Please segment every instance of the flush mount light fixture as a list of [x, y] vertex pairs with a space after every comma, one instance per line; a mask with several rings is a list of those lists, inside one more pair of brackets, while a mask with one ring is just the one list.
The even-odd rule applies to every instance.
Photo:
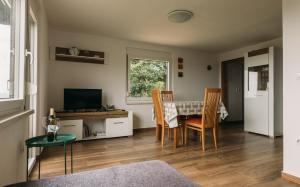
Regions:
[[168, 13], [168, 17], [169, 21], [176, 23], [182, 23], [187, 21], [191, 19], [193, 16], [194, 15], [193, 12], [186, 10], [175, 10], [173, 11], [172, 11]]

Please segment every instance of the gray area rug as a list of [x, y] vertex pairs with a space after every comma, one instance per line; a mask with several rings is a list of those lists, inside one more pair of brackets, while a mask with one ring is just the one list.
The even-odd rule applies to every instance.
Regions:
[[41, 186], [46, 187], [72, 187], [76, 186], [83, 187], [93, 186], [102, 187], [200, 187], [191, 181], [186, 177], [179, 173], [178, 171], [171, 167], [165, 162], [155, 160], [153, 161], [149, 161], [118, 166], [102, 169], [92, 171], [82, 172], [64, 176], [60, 176], [36, 181], [31, 181], [12, 185], [10, 186], [39, 187]]

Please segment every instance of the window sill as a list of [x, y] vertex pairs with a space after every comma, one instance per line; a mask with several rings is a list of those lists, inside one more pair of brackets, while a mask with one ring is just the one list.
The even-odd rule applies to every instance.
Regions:
[[5, 115], [16, 112], [22, 110], [23, 110], [24, 104], [24, 100], [22, 99], [9, 99], [7, 100], [0, 100], [0, 117], [4, 115]]
[[152, 100], [148, 98], [142, 99], [141, 98], [137, 99], [132, 98], [128, 97], [126, 100], [126, 104], [129, 105], [147, 105], [152, 104]]
[[12, 123], [28, 116], [29, 116], [34, 113], [34, 110], [25, 110], [27, 111], [18, 112], [7, 115], [6, 116], [2, 116], [0, 119], [0, 127], [6, 126], [8, 123]]

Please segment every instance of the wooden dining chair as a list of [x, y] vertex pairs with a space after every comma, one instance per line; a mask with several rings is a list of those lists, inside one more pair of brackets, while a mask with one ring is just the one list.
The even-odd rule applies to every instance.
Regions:
[[[161, 96], [162, 102], [173, 102], [174, 98], [173, 93], [173, 91], [161, 91]], [[168, 139], [171, 139], [172, 137], [172, 133], [170, 127], [168, 130]]]
[[[154, 106], [156, 121], [156, 136], [158, 140], [161, 140], [161, 144], [162, 148], [164, 146], [165, 134], [165, 129], [169, 129], [169, 125], [168, 124], [165, 120], [164, 116], [162, 99], [161, 98], [161, 94], [159, 90], [152, 90], [152, 98]], [[173, 128], [174, 130], [174, 145], [176, 148], [177, 144], [177, 128]]]
[[[174, 100], [174, 98], [173, 91], [169, 91], [163, 90], [165, 91], [161, 91], [161, 97], [163, 102], [173, 102]], [[179, 127], [180, 129], [181, 137], [181, 141], [183, 144], [184, 140], [184, 125], [181, 125]], [[172, 139], [172, 132], [170, 128], [168, 130], [168, 138], [171, 139]], [[182, 119], [184, 118], [181, 118], [186, 116], [178, 116], [178, 122], [181, 122], [179, 123], [183, 124]]]
[[211, 130], [215, 148], [217, 149], [217, 137], [218, 109], [220, 101], [221, 95], [221, 89], [217, 88], [206, 88], [205, 90], [205, 94], [204, 103], [202, 111], [202, 117], [200, 118], [194, 118], [188, 119], [185, 123], [185, 144], [187, 144], [188, 136], [188, 129], [191, 129], [200, 132], [200, 140], [202, 143], [202, 150], [205, 151], [205, 134], [206, 129], [207, 129]]
[[161, 91], [161, 97], [163, 102], [173, 102], [174, 98], [173, 91]]

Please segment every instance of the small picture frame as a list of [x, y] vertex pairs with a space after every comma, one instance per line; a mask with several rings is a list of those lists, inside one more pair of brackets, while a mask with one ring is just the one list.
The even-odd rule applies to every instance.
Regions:
[[181, 70], [183, 69], [183, 64], [178, 64], [178, 69]]
[[182, 57], [178, 57], [178, 63], [183, 63], [183, 58]]
[[182, 78], [183, 76], [183, 72], [178, 72], [178, 77]]

